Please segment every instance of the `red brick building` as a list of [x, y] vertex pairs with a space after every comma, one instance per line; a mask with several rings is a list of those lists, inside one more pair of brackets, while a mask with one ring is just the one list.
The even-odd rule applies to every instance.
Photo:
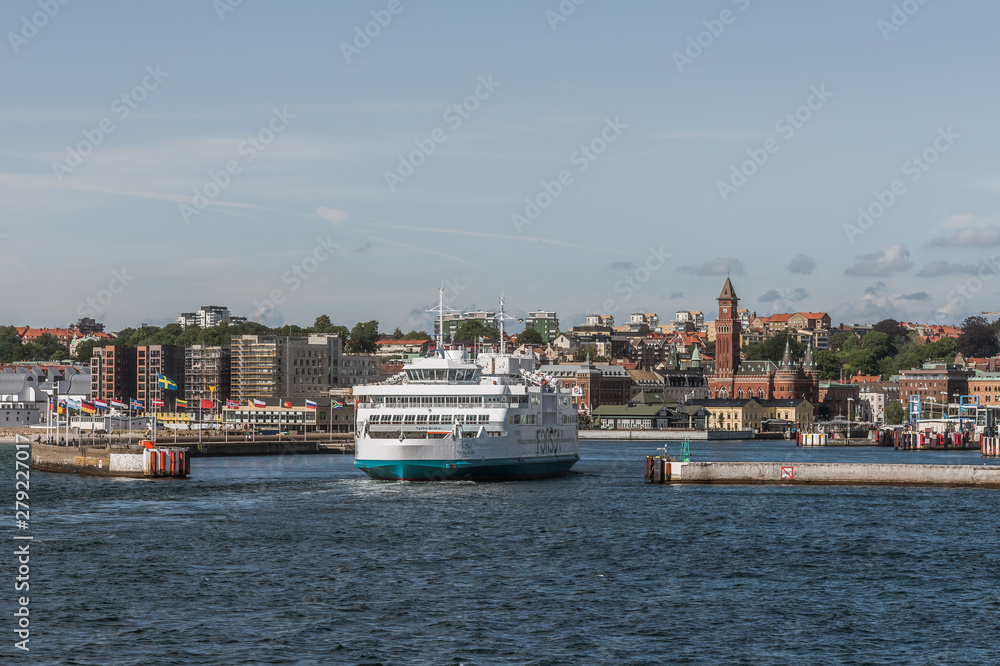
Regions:
[[769, 361], [741, 361], [740, 349], [741, 323], [737, 311], [739, 300], [728, 277], [718, 300], [719, 312], [715, 323], [716, 339], [716, 353], [714, 374], [707, 380], [712, 399], [745, 399], [754, 398], [758, 400], [804, 399], [815, 405], [820, 404], [819, 385], [820, 373], [809, 346], [802, 361], [793, 359], [788, 345], [780, 364]]

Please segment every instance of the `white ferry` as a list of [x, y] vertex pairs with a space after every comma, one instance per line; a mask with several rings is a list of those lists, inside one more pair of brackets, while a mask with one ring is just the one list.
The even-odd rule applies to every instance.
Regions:
[[376, 480], [502, 480], [535, 479], [565, 475], [578, 460], [577, 413], [570, 389], [562, 387], [559, 381], [535, 370], [533, 359], [506, 354], [503, 342], [503, 298], [498, 316], [501, 334], [500, 352], [480, 353], [474, 363], [465, 351], [443, 349], [443, 302], [437, 310], [441, 315], [436, 356], [414, 360], [403, 372], [382, 383], [355, 387], [356, 409], [356, 466]]

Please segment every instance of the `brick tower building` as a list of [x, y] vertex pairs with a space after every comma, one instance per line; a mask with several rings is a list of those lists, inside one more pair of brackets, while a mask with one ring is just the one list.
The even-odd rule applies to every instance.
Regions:
[[779, 365], [769, 361], [740, 361], [741, 324], [737, 311], [739, 300], [728, 277], [718, 300], [719, 310], [715, 325], [716, 339], [715, 370], [708, 382], [711, 397], [715, 399], [745, 399], [754, 398], [760, 400], [789, 399], [804, 399], [815, 405], [819, 405], [819, 390], [820, 372], [809, 346], [801, 362], [794, 360], [788, 345]]

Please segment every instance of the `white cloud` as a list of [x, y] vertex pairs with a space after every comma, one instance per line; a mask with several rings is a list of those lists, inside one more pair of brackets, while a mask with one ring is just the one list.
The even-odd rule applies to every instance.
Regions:
[[350, 217], [350, 214], [343, 210], [339, 209], [332, 209], [321, 206], [316, 208], [316, 214], [322, 218], [332, 223], [334, 226], [339, 227], [344, 221]]
[[987, 247], [1000, 245], [1000, 226], [996, 225], [979, 226], [968, 226], [963, 228], [951, 235], [934, 239], [930, 242], [930, 246], [943, 247]]
[[901, 244], [896, 244], [874, 253], [860, 255], [858, 263], [845, 269], [844, 275], [867, 276], [890, 276], [909, 269], [913, 266], [908, 248]]
[[816, 263], [814, 259], [804, 254], [799, 254], [793, 257], [786, 267], [788, 271], [794, 274], [799, 274], [806, 275], [811, 273], [816, 267]]

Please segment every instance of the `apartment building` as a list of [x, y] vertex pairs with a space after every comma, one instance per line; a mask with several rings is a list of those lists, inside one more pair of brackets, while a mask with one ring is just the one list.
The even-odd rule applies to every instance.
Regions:
[[224, 401], [230, 397], [231, 367], [231, 347], [193, 345], [185, 348], [185, 384], [184, 399], [208, 399], [218, 401]]
[[338, 386], [341, 343], [338, 335], [311, 335], [307, 337], [296, 337], [265, 335], [244, 335], [233, 337], [231, 343], [231, 397], [243, 401], [255, 398], [279, 397], [310, 398], [327, 394], [330, 388]]
[[557, 313], [552, 311], [547, 311], [540, 310], [529, 312], [527, 317], [524, 320], [525, 330], [532, 328], [538, 331], [541, 335], [545, 343], [551, 343], [559, 334], [559, 324]]

